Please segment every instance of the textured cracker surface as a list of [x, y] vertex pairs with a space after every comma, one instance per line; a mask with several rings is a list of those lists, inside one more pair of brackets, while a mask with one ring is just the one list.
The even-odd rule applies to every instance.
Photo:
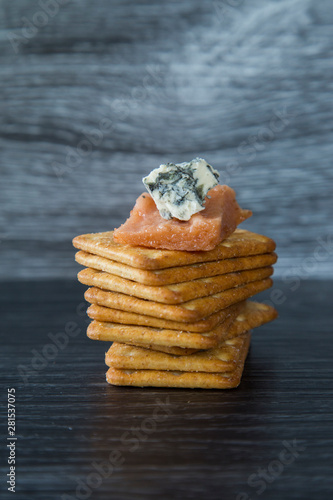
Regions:
[[156, 286], [167, 285], [184, 282], [197, 279], [240, 271], [248, 269], [255, 269], [273, 265], [277, 261], [277, 256], [274, 252], [245, 257], [239, 257], [204, 263], [194, 264], [186, 266], [181, 266], [158, 270], [148, 270], [140, 269], [103, 257], [79, 250], [75, 255], [75, 260], [80, 264], [84, 266], [106, 272], [120, 277], [125, 278], [147, 285]]
[[88, 337], [97, 340], [105, 340], [131, 344], [154, 344], [166, 347], [178, 347], [196, 349], [209, 349], [218, 345], [222, 336], [227, 332], [230, 326], [240, 312], [244, 311], [244, 306], [239, 309], [235, 307], [223, 323], [210, 332], [204, 333], [196, 333], [184, 331], [170, 330], [107, 323], [103, 323], [94, 321], [88, 326], [87, 333]]
[[196, 333], [184, 331], [171, 330], [125, 325], [119, 325], [111, 323], [105, 323], [94, 321], [89, 325], [87, 332], [88, 337], [95, 340], [112, 341], [134, 345], [141, 344], [161, 346], [169, 347], [174, 346], [195, 349], [209, 349], [218, 346], [221, 342], [242, 334], [250, 329], [258, 327], [276, 318], [277, 314], [276, 310], [272, 307], [265, 304], [249, 301], [244, 305], [242, 305], [240, 310], [235, 309], [223, 323], [214, 329], [206, 333]]
[[236, 367], [240, 357], [242, 348], [246, 339], [244, 337], [249, 333], [225, 341], [217, 348], [201, 351], [195, 354], [184, 356], [176, 356], [141, 348], [118, 343], [114, 343], [107, 352], [105, 358], [105, 362], [109, 367], [113, 367], [121, 369], [148, 370], [169, 370], [197, 372], [224, 372], [233, 371]]
[[267, 278], [273, 274], [273, 268], [270, 266], [263, 268], [248, 270], [207, 278], [203, 278], [178, 284], [161, 286], [150, 286], [139, 283], [104, 272], [88, 268], [83, 270], [78, 273], [78, 278], [80, 282], [89, 286], [94, 286], [103, 289], [121, 293], [152, 301], [170, 304], [180, 304], [194, 299], [212, 295], [250, 282], [261, 280]]
[[88, 302], [95, 303], [103, 306], [165, 319], [184, 322], [192, 322], [200, 320], [214, 313], [231, 305], [244, 300], [272, 286], [272, 280], [269, 278], [263, 280], [257, 281], [221, 292], [212, 296], [195, 299], [182, 304], [174, 305], [164, 304], [141, 299], [123, 294], [119, 293], [102, 290], [96, 287], [90, 288], [85, 292], [85, 297]]
[[[87, 310], [88, 316], [92, 319], [103, 322], [113, 322], [123, 324], [144, 326], [168, 329], [177, 330], [184, 330], [194, 332], [206, 332], [211, 330], [224, 321], [233, 310], [239, 306], [240, 302], [210, 315], [203, 319], [193, 322], [188, 322], [174, 321], [156, 317], [106, 307], [94, 303], [89, 306]], [[88, 289], [86, 293], [87, 301], [90, 294]]]
[[240, 383], [246, 357], [249, 349], [250, 341], [250, 334], [248, 334], [241, 350], [240, 356], [235, 370], [230, 372], [211, 373], [199, 372], [189, 372], [158, 370], [125, 370], [114, 368], [109, 368], [106, 375], [106, 380], [111, 384], [118, 385], [162, 387], [197, 388], [208, 389], [224, 389], [237, 387]]
[[216, 261], [216, 260], [246, 256], [272, 252], [274, 251], [276, 246], [273, 240], [265, 236], [241, 229], [236, 229], [234, 233], [218, 245], [213, 250], [205, 252], [190, 252], [166, 250], [156, 250], [137, 246], [123, 245], [116, 243], [113, 239], [113, 231], [80, 235], [73, 239], [73, 246], [81, 250], [127, 264], [131, 266], [143, 269], [159, 269], [192, 264], [192, 263]]
[[132, 342], [130, 345], [140, 347], [146, 349], [151, 349], [151, 350], [165, 353], [180, 356], [189, 355], [199, 351], [198, 349], [185, 348], [173, 346], [168, 347], [155, 344], [144, 344], [136, 343]]

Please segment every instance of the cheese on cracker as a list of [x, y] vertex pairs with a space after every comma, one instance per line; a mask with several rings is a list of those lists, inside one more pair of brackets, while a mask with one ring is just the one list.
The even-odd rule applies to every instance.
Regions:
[[180, 220], [187, 221], [197, 212], [204, 210], [205, 206], [205, 201], [208, 191], [218, 184], [219, 173], [203, 159], [196, 158], [191, 161], [177, 164], [171, 163], [163, 164], [158, 168], [153, 170], [147, 177], [143, 178], [143, 182], [145, 186], [155, 202], [161, 216], [166, 219], [176, 218]]

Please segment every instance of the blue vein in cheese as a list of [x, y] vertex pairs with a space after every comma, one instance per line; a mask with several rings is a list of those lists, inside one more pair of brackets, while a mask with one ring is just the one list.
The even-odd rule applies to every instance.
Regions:
[[205, 199], [209, 190], [218, 184], [219, 173], [214, 169], [203, 159], [196, 158], [191, 161], [177, 164], [171, 163], [163, 164], [158, 168], [153, 170], [147, 177], [143, 178], [143, 183], [154, 200], [161, 216], [166, 219], [176, 218], [180, 220], [186, 221], [190, 219], [192, 215], [204, 209]]

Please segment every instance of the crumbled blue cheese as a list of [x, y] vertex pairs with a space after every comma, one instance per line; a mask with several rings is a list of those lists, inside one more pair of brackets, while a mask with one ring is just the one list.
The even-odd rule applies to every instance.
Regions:
[[214, 169], [203, 159], [196, 158], [191, 161], [177, 164], [171, 163], [163, 164], [158, 168], [154, 169], [147, 177], [143, 178], [143, 182], [149, 192], [154, 200], [161, 216], [165, 219], [170, 219], [173, 217], [185, 221], [190, 219], [192, 215], [204, 209], [205, 199], [209, 190], [218, 184], [219, 173]]

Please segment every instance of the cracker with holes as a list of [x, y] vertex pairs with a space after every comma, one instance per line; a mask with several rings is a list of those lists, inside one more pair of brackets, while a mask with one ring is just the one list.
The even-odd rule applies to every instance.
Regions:
[[[273, 307], [255, 302], [248, 301], [239, 310], [235, 309], [224, 322], [211, 331], [199, 333], [190, 332], [183, 330], [172, 330], [143, 327], [128, 325], [123, 325], [112, 323], [105, 323], [94, 321], [89, 325], [87, 332], [88, 337], [95, 340], [100, 340], [116, 342], [134, 345], [149, 346], [153, 350], [162, 350], [158, 347], [174, 347], [190, 349], [210, 349], [218, 346], [221, 342], [240, 335], [251, 329], [258, 327], [275, 319], [277, 315], [276, 311]], [[181, 351], [177, 352], [172, 353], [181, 355]]]
[[122, 293], [114, 292], [103, 290], [97, 287], [89, 288], [85, 294], [86, 300], [91, 303], [96, 303], [103, 306], [121, 310], [123, 311], [132, 312], [179, 322], [195, 322], [237, 303], [245, 300], [260, 292], [261, 292], [272, 286], [272, 281], [269, 277], [261, 280], [251, 282], [207, 297], [199, 298], [179, 304], [166, 304], [150, 300], [146, 300]]
[[262, 268], [242, 271], [208, 278], [204, 278], [172, 285], [156, 286], [145, 285], [101, 271], [88, 268], [83, 270], [78, 273], [78, 278], [80, 282], [89, 286], [94, 286], [102, 289], [129, 295], [147, 300], [152, 300], [167, 304], [179, 304], [199, 298], [216, 294], [223, 291], [249, 283], [267, 278], [273, 274], [273, 266], [269, 266]]
[[244, 257], [228, 258], [215, 261], [173, 267], [165, 269], [153, 270], [139, 269], [120, 262], [86, 252], [81, 250], [75, 254], [75, 258], [78, 263], [88, 268], [106, 272], [112, 275], [131, 280], [145, 285], [158, 286], [176, 284], [209, 277], [216, 276], [247, 270], [262, 268], [267, 266], [271, 266], [276, 263], [277, 256], [274, 252]]
[[145, 370], [157, 370], [201, 372], [229, 372], [235, 369], [239, 360], [244, 340], [243, 336], [238, 336], [221, 343], [219, 347], [197, 352], [191, 355], [179, 356], [158, 352], [152, 352], [147, 349], [127, 345], [119, 343], [113, 343], [107, 352], [105, 357], [105, 361], [108, 366], [120, 369]]
[[[139, 369], [118, 368], [111, 366], [107, 372], [106, 378], [109, 383], [115, 385], [123, 385], [143, 387], [164, 387], [214, 389], [229, 389], [237, 387], [240, 383], [245, 361], [250, 345], [250, 332], [238, 338], [237, 347], [229, 346], [226, 345], [216, 350], [207, 351], [208, 354], [194, 354], [190, 356], [186, 356], [186, 361], [182, 362], [183, 358], [171, 357], [167, 360], [155, 359], [155, 352], [152, 364], [170, 367], [166, 370], [145, 368]], [[144, 356], [141, 351], [137, 356], [137, 363], [142, 365]], [[115, 364], [127, 364], [119, 354]], [[107, 356], [107, 363], [112, 363], [112, 354], [109, 359]], [[151, 366], [149, 358], [146, 361], [147, 366]], [[172, 366], [178, 366], [177, 370], [172, 368]], [[195, 360], [188, 360], [193, 357]], [[185, 371], [185, 367], [190, 369]], [[213, 369], [214, 367], [215, 371], [209, 371]], [[169, 355], [164, 354], [164, 357]]]
[[191, 264], [207, 262], [214, 262], [226, 259], [244, 257], [273, 252], [276, 247], [275, 243], [271, 238], [239, 228], [226, 239], [216, 246], [213, 250], [207, 251], [185, 251], [169, 250], [146, 248], [142, 246], [132, 246], [127, 244], [123, 245], [115, 242], [113, 236], [113, 231], [80, 235], [73, 239], [73, 243], [74, 247], [89, 253], [107, 258], [137, 268], [145, 270], [153, 270], [171, 268], [177, 266], [187, 266]]

